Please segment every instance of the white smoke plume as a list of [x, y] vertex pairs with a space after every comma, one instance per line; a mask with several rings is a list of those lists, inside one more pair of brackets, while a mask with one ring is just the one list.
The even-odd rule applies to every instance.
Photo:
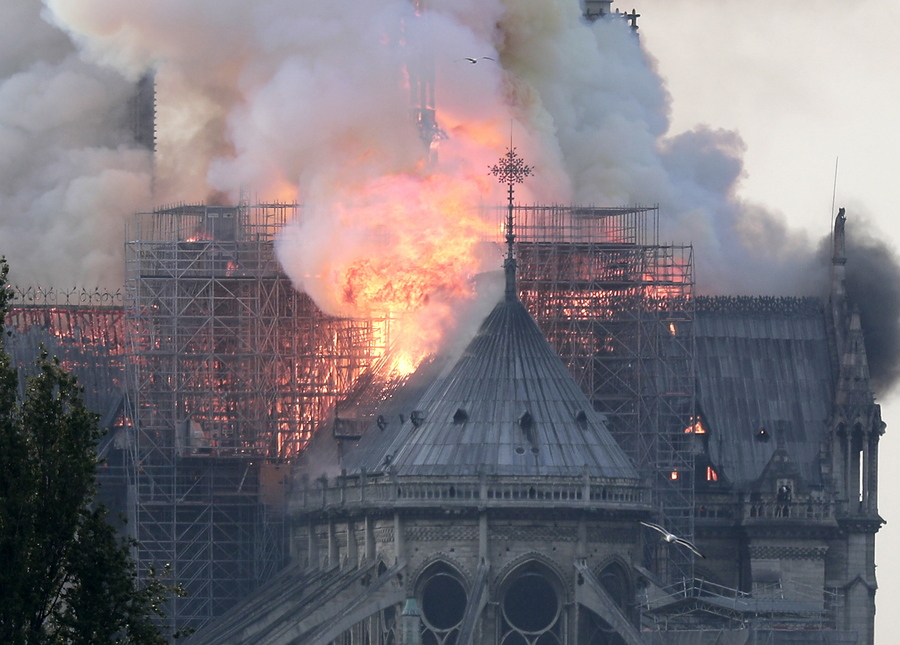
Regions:
[[6, 0], [0, 7], [0, 251], [12, 265], [11, 280], [20, 284], [63, 287], [81, 286], [114, 288], [121, 285], [123, 271], [124, 223], [126, 215], [149, 205], [150, 155], [133, 144], [128, 133], [127, 101], [134, 87], [117, 73], [83, 61], [66, 35], [41, 19], [42, 4], [35, 0]]
[[[584, 22], [577, 0], [427, 0], [424, 20], [411, 0], [374, 0], [362, 4], [345, 0], [215, 0], [136, 2], [113, 0], [45, 0], [45, 16], [77, 43], [79, 58], [65, 35], [38, 18], [36, 0], [15, 0], [23, 9], [4, 22], [16, 36], [32, 30], [48, 43], [34, 48], [22, 38], [4, 43], [21, 63], [6, 73], [3, 90], [20, 72], [69, 65], [94, 81], [76, 83], [78, 91], [54, 90], [54, 104], [79, 136], [72, 143], [49, 127], [44, 132], [79, 171], [96, 164], [91, 179], [59, 177], [58, 157], [31, 150], [16, 164], [32, 168], [1, 217], [4, 231], [23, 227], [34, 233], [27, 245], [73, 250], [72, 256], [117, 257], [114, 226], [99, 233], [88, 228], [98, 206], [77, 200], [79, 194], [128, 212], [128, 190], [146, 183], [146, 161], [103, 128], [116, 101], [123, 102], [129, 80], [152, 68], [156, 72], [158, 104], [157, 202], [201, 200], [222, 192], [235, 201], [243, 188], [267, 200], [301, 200], [308, 214], [280, 242], [280, 257], [297, 285], [317, 295], [324, 308], [340, 312], [340, 294], [325, 284], [334, 277], [336, 256], [364, 258], [368, 264], [394, 255], [412, 267], [441, 246], [440, 240], [420, 243], [426, 231], [452, 236], [460, 222], [466, 240], [484, 232], [466, 217], [445, 217], [449, 201], [500, 203], [504, 195], [485, 171], [505, 150], [512, 130], [516, 147], [536, 171], [518, 193], [518, 200], [599, 205], [660, 204], [663, 241], [695, 244], [699, 289], [706, 292], [779, 293], [809, 291], [811, 245], [790, 233], [778, 217], [736, 199], [743, 144], [735, 133], [703, 129], [667, 137], [669, 98], [649, 56], [623, 19]], [[431, 59], [434, 64], [439, 125], [447, 132], [436, 167], [424, 165], [423, 147], [410, 120], [407, 63]], [[27, 211], [49, 195], [57, 197], [47, 206], [61, 229], [50, 243], [40, 216]], [[404, 222], [390, 207], [399, 198], [415, 204], [420, 215]], [[482, 257], [463, 269], [447, 260], [438, 271], [460, 273], [486, 268]], [[435, 188], [446, 178], [460, 188], [454, 193]], [[424, 294], [419, 301], [433, 301], [437, 294]], [[74, 268], [65, 275], [91, 274]]]

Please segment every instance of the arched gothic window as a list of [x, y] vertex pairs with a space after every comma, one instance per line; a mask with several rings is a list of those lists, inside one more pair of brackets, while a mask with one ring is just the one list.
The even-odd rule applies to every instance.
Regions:
[[429, 567], [421, 574], [417, 583], [417, 594], [423, 625], [423, 645], [455, 645], [456, 643], [468, 600], [468, 594], [462, 578], [455, 569], [444, 563], [438, 562]]
[[563, 597], [561, 584], [552, 573], [536, 563], [529, 563], [512, 574], [503, 585], [500, 600], [500, 645], [560, 645], [564, 642]]

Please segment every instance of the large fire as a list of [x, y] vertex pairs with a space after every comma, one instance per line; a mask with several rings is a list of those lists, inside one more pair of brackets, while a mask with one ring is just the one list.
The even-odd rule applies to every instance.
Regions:
[[[412, 372], [423, 358], [436, 350], [452, 321], [453, 304], [474, 297], [472, 279], [484, 266], [483, 240], [492, 238], [493, 227], [484, 222], [477, 208], [483, 191], [489, 184], [488, 178], [454, 177], [438, 172], [428, 175], [408, 173], [391, 174], [343, 188], [338, 196], [325, 203], [317, 202], [299, 226], [298, 235], [289, 237], [302, 247], [279, 253], [293, 275], [302, 269], [302, 286], [326, 312], [341, 316], [391, 320], [389, 339], [397, 364], [391, 368], [402, 376]], [[304, 240], [321, 240], [318, 236], [305, 234], [305, 230], [319, 231], [327, 220], [333, 228], [330, 241], [304, 244]]]

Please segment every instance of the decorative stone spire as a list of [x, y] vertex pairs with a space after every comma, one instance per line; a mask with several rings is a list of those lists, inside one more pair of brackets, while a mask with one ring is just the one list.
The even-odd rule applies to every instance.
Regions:
[[834, 222], [831, 286], [830, 298], [833, 321], [838, 343], [838, 352], [843, 353], [848, 323], [848, 313], [845, 266], [847, 261], [845, 246], [845, 227], [846, 217], [844, 208], [840, 208]]
[[832, 262], [833, 266], [832, 275], [832, 286], [833, 296], [845, 294], [845, 286], [844, 282], [845, 278], [846, 253], [845, 246], [845, 227], [846, 217], [844, 208], [840, 208], [834, 222], [833, 241], [833, 251]]
[[840, 358], [840, 369], [839, 380], [836, 395], [836, 402], [840, 405], [862, 406], [867, 407], [874, 403], [874, 396], [869, 383], [869, 371], [862, 330], [858, 308], [854, 307], [850, 320], [843, 351]]
[[523, 183], [526, 177], [531, 175], [533, 167], [525, 164], [523, 159], [517, 155], [511, 141], [506, 154], [501, 158], [499, 163], [491, 167], [490, 171], [500, 182], [508, 185], [508, 214], [506, 227], [507, 256], [504, 262], [504, 269], [506, 281], [505, 294], [505, 300], [510, 301], [517, 299], [516, 278], [516, 263], [514, 255], [514, 244], [515, 240], [514, 227], [514, 184]]

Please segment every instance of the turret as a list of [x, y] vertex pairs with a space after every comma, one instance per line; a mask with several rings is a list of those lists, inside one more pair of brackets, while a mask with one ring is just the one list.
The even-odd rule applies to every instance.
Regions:
[[612, 0], [584, 0], [583, 5], [584, 17], [589, 20], [592, 21], [611, 13], [611, 8]]
[[830, 308], [838, 362], [831, 425], [831, 462], [832, 492], [836, 506], [836, 518], [841, 531], [841, 538], [832, 540], [828, 552], [832, 564], [826, 586], [837, 590], [841, 598], [837, 603], [844, 608], [835, 615], [837, 628], [857, 631], [860, 643], [874, 643], [874, 596], [876, 588], [874, 557], [874, 538], [883, 521], [878, 514], [878, 444], [885, 427], [871, 385], [859, 309], [850, 306], [846, 286], [845, 210], [841, 207], [834, 222]]

